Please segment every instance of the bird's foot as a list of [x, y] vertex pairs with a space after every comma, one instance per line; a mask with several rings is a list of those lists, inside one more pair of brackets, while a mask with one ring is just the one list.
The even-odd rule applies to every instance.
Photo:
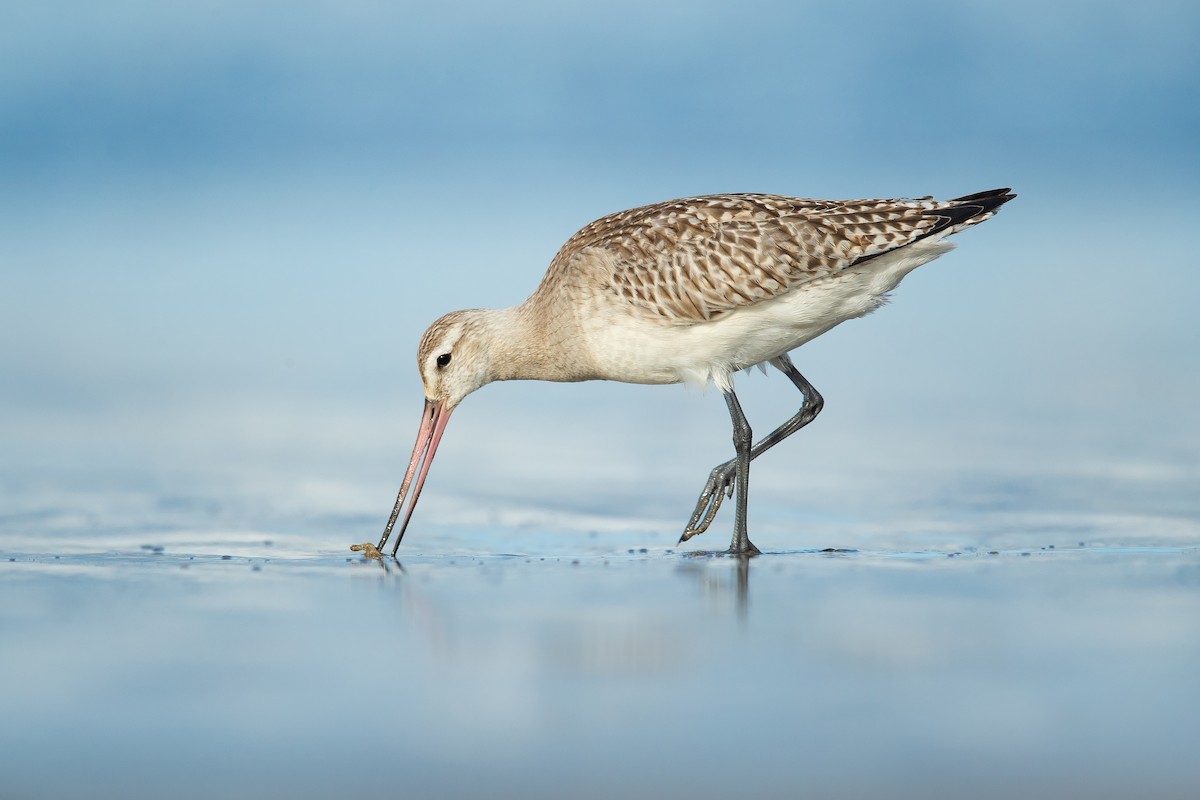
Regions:
[[724, 499], [733, 495], [737, 468], [737, 463], [735, 458], [713, 469], [698, 500], [694, 511], [679, 541], [680, 544], [706, 531], [711, 524]]
[[751, 542], [747, 539], [742, 547], [738, 547], [732, 544], [724, 554], [732, 557], [745, 558], [749, 558], [754, 556], [761, 555], [761, 551]]

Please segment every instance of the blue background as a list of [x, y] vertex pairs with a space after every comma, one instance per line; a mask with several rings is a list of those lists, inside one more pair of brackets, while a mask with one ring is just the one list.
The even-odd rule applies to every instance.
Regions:
[[[420, 332], [448, 309], [519, 303], [572, 231], [610, 211], [698, 192], [757, 191], [820, 197], [956, 195], [1010, 185], [1021, 195], [994, 220], [957, 238], [961, 249], [910, 276], [884, 311], [837, 329], [796, 354], [797, 363], [829, 401], [820, 421], [756, 469], [756, 518], [788, 546], [803, 515], [928, 519], [928, 508], [973, 510], [1019, 497], [1032, 510], [1131, 514], [1166, 506], [1175, 520], [1195, 521], [1200, 439], [1194, 200], [1200, 174], [1200, 13], [1194, 3], [633, 3], [118, 3], [13, 5], [0, 32], [0, 484], [12, 513], [130, 521], [178, 507], [185, 518], [341, 535], [379, 527], [407, 457], [422, 396], [413, 356]], [[628, 526], [671, 542], [709, 466], [728, 456], [728, 422], [719, 397], [674, 387], [494, 385], [468, 400], [450, 428], [418, 520], [429, 526], [520, 519], [554, 527]], [[784, 380], [738, 379], [751, 421], [761, 434], [792, 411], [796, 398]]]

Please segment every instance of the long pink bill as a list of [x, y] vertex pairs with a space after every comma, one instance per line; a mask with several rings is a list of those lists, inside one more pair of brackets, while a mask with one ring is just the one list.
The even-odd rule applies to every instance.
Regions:
[[431, 401], [427, 399], [425, 405], [413, 452], [394, 506], [378, 546], [380, 552], [384, 548], [398, 519], [414, 476], [417, 475], [416, 486], [391, 552], [394, 557], [413, 513], [441, 438], [452, 412], [440, 401]]

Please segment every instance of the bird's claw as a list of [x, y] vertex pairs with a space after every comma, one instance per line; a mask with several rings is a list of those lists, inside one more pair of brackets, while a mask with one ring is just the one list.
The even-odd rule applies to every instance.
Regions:
[[713, 469], [699, 498], [695, 510], [679, 540], [680, 544], [706, 531], [714, 519], [724, 499], [733, 496], [735, 486], [734, 479], [736, 472], [736, 460], [731, 460]]

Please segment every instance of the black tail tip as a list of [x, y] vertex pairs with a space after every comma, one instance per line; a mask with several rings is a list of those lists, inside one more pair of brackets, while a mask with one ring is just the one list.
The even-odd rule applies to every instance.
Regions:
[[938, 220], [934, 227], [924, 232], [924, 236], [933, 235], [949, 228], [971, 224], [986, 219], [1001, 206], [1016, 196], [1009, 188], [1001, 188], [977, 193], [949, 200], [935, 210], [923, 212], [925, 215], [934, 217]]
[[1017, 196], [1010, 188], [1006, 187], [976, 193], [961, 197], [950, 199], [950, 203], [962, 204], [981, 209], [977, 214], [990, 213]]

